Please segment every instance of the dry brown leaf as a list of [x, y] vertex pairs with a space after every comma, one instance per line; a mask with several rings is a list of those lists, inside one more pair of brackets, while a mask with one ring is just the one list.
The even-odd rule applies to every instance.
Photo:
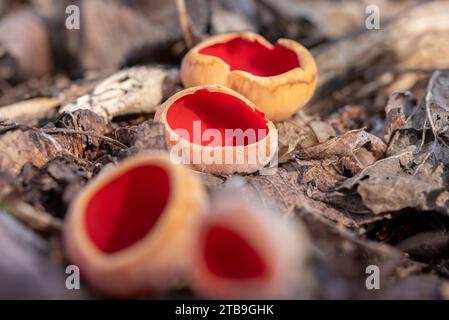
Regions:
[[398, 92], [391, 95], [385, 109], [386, 118], [386, 122], [384, 132], [384, 141], [388, 144], [394, 132], [404, 126], [406, 119], [410, 114], [410, 110], [416, 106], [416, 98], [412, 93], [408, 92]]
[[296, 150], [294, 153], [294, 157], [301, 160], [315, 160], [334, 159], [340, 169], [340, 173], [343, 174], [345, 170], [350, 170], [352, 174], [355, 174], [372, 163], [383, 155], [386, 147], [382, 140], [375, 136], [366, 132], [362, 129], [345, 132], [342, 136], [336, 137], [314, 146]]
[[362, 198], [364, 204], [375, 213], [397, 211], [406, 208], [416, 208], [422, 210], [434, 210], [445, 213], [449, 212], [448, 172], [449, 156], [449, 149], [447, 145], [449, 130], [449, 72], [436, 72], [430, 80], [426, 94], [423, 100], [410, 118], [393, 136], [386, 153], [387, 157], [362, 170], [357, 176], [348, 180], [341, 186], [341, 190], [351, 190], [355, 189]]

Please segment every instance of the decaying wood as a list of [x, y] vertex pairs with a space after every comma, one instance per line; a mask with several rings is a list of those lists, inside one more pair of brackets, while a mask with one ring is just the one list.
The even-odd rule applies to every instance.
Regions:
[[110, 120], [114, 117], [136, 113], [149, 113], [153, 112], [163, 99], [173, 93], [178, 83], [178, 71], [171, 69], [166, 69], [155, 67], [135, 67], [123, 70], [109, 77], [96, 86], [92, 92], [77, 99], [76, 102], [65, 105], [61, 108], [60, 112], [72, 112], [82, 109], [87, 109], [101, 116], [106, 120]]
[[46, 118], [50, 118], [55, 112], [55, 108], [59, 106], [61, 102], [61, 100], [57, 98], [37, 98], [23, 101], [0, 107], [0, 120], [7, 120], [15, 122], [28, 123], [33, 121], [35, 122], [41, 119]]

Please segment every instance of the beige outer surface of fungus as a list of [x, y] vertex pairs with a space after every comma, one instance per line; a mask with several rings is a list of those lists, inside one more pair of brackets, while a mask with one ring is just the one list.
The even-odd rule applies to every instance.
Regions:
[[[261, 112], [253, 103], [240, 94], [228, 88], [220, 86], [200, 86], [186, 89], [176, 94], [166, 101], [157, 111], [153, 120], [159, 121], [165, 124], [166, 131], [166, 135], [169, 147], [172, 151], [172, 156], [177, 158], [182, 163], [188, 165], [197, 170], [210, 173], [226, 175], [236, 173], [250, 173], [258, 171], [269, 163], [273, 158], [277, 151], [277, 131], [273, 123], [265, 118], [268, 131], [265, 137], [253, 143], [245, 145], [229, 146], [206, 146], [194, 143], [183, 138], [174, 131], [170, 126], [167, 120], [167, 112], [174, 102], [187, 95], [194, 94], [196, 91], [205, 89], [211, 92], [221, 92], [232, 96], [242, 101], [255, 112]], [[219, 159], [211, 163], [205, 163], [205, 161], [197, 161], [205, 158]], [[226, 159], [243, 159], [243, 161], [226, 162]], [[213, 103], [209, 107], [213, 109]]]
[[317, 78], [317, 68], [314, 58], [308, 50], [296, 41], [285, 39], [279, 39], [277, 44], [289, 49], [297, 54], [300, 66], [278, 75], [270, 76], [258, 76], [242, 70], [231, 70], [230, 66], [219, 57], [200, 53], [201, 50], [214, 44], [225, 43], [236, 38], [240, 38], [250, 41], [256, 41], [270, 49], [274, 46], [261, 36], [250, 32], [230, 33], [213, 36], [200, 43], [189, 51], [182, 61], [181, 72], [181, 78], [185, 87], [213, 84], [226, 86], [240, 93], [253, 102], [273, 121], [278, 121], [287, 119], [306, 104], [312, 96], [316, 86]]
[[[303, 284], [307, 283], [309, 274], [307, 264], [310, 248], [309, 238], [305, 229], [293, 219], [284, 217], [256, 206], [239, 201], [237, 196], [223, 199], [213, 205], [212, 213], [204, 219], [195, 251], [195, 262], [191, 272], [193, 290], [202, 297], [214, 299], [267, 299], [292, 298], [303, 288]], [[207, 245], [206, 241], [212, 241], [207, 235], [217, 226], [230, 231], [246, 243], [265, 265], [262, 272], [258, 275], [248, 276], [256, 269], [246, 266], [245, 263], [251, 263], [248, 253], [237, 248], [240, 242], [226, 236], [221, 239], [219, 234], [214, 243]]]
[[[183, 166], [173, 164], [165, 154], [148, 154], [144, 153], [124, 161], [114, 168], [93, 179], [71, 204], [63, 231], [65, 251], [69, 260], [80, 268], [81, 274], [89, 283], [92, 287], [110, 296], [119, 297], [135, 297], [168, 289], [171, 280], [178, 275], [183, 275], [190, 264], [191, 252], [198, 225], [206, 211], [206, 195], [198, 178]], [[86, 225], [86, 209], [91, 197], [95, 196], [99, 190], [118, 177], [132, 169], [142, 165], [155, 165], [165, 170], [168, 174], [170, 191], [166, 205], [154, 224], [144, 236], [126, 247], [114, 252], [106, 252], [100, 249], [89, 234]], [[154, 195], [147, 194], [148, 201], [154, 200]], [[148, 184], [156, 183], [149, 179]]]

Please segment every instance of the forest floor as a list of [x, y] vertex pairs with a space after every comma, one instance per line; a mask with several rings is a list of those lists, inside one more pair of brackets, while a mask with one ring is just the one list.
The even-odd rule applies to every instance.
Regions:
[[[61, 231], [68, 206], [78, 191], [103, 169], [141, 151], [167, 149], [163, 124], [153, 121], [154, 111], [164, 100], [183, 88], [178, 75], [180, 62], [188, 47], [211, 34], [237, 30], [252, 30], [272, 41], [282, 37], [298, 40], [311, 50], [319, 69], [318, 87], [312, 101], [290, 119], [275, 123], [279, 133], [279, 167], [269, 175], [255, 174], [241, 175], [240, 193], [284, 214], [294, 216], [305, 224], [315, 249], [309, 262], [311, 284], [298, 298], [329, 299], [449, 299], [449, 54], [449, 1], [323, 1], [265, 0], [243, 1], [188, 1], [187, 14], [193, 25], [178, 26], [179, 14], [175, 4], [168, 1], [80, 1], [82, 24], [77, 32], [64, 28], [66, 1], [52, 1], [50, 8], [39, 1], [0, 2], [0, 210], [0, 298], [91, 298], [99, 296], [85, 284], [78, 292], [65, 290], [65, 267], [67, 263], [61, 244]], [[211, 194], [236, 181], [233, 176], [220, 176], [195, 172]], [[380, 7], [380, 30], [367, 30], [365, 8], [369, 3]], [[381, 290], [366, 290], [367, 268], [370, 264], [379, 267]], [[176, 288], [165, 297], [171, 298], [192, 296], [186, 288]], [[111, 23], [119, 18], [122, 24]]]

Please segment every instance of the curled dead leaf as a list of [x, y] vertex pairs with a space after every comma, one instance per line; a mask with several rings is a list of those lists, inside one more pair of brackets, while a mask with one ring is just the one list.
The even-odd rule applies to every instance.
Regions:
[[424, 98], [408, 120], [393, 135], [386, 153], [387, 157], [362, 170], [358, 175], [344, 182], [339, 189], [344, 192], [354, 189], [360, 195], [364, 204], [375, 213], [396, 211], [406, 208], [416, 208], [420, 210], [433, 210], [449, 214], [449, 200], [447, 196], [449, 171], [449, 149], [447, 143], [449, 136], [449, 71], [440, 71], [434, 73], [430, 81]]
[[367, 132], [363, 129], [347, 131], [343, 136], [336, 137], [314, 146], [296, 150], [294, 153], [294, 158], [302, 160], [315, 160], [334, 159], [338, 164], [341, 173], [348, 169], [353, 175], [365, 168], [383, 156], [386, 147], [381, 139]]

